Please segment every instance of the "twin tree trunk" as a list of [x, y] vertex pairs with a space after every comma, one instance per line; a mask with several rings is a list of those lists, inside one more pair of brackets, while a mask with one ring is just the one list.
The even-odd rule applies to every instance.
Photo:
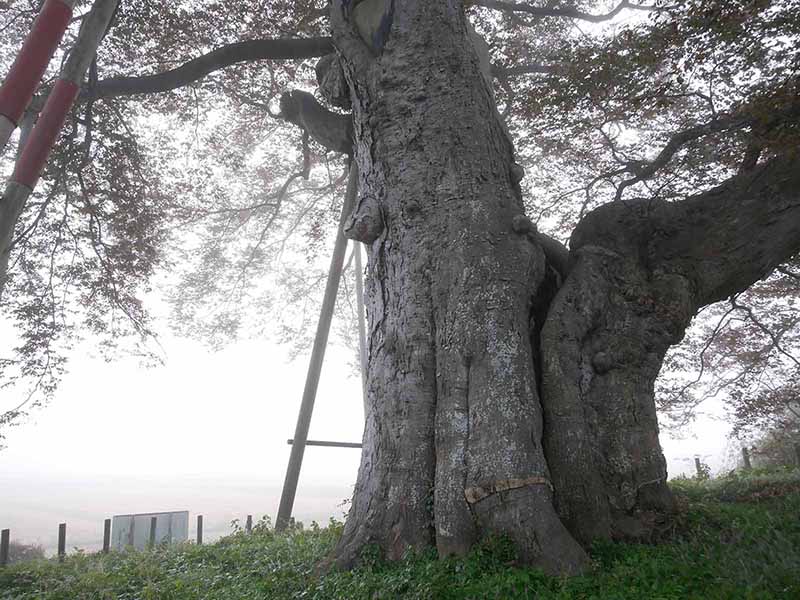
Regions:
[[[550, 266], [523, 209], [513, 151], [477, 57], [460, 0], [386, 2], [389, 36], [368, 46], [342, 0], [331, 3], [334, 38], [350, 86], [361, 194], [346, 229], [349, 236], [368, 243], [367, 311], [369, 322], [368, 399], [363, 451], [352, 507], [333, 559], [341, 566], [353, 565], [366, 545], [377, 544], [390, 559], [435, 544], [441, 555], [464, 553], [486, 535], [506, 535], [514, 541], [523, 560], [554, 573], [575, 573], [589, 561], [579, 541], [641, 534], [641, 515], [673, 507], [658, 437], [652, 386], [667, 348], [680, 340], [697, 307], [741, 289], [798, 249], [797, 162], [783, 165], [784, 202], [774, 209], [791, 222], [792, 243], [775, 249], [774, 234], [762, 236], [763, 247], [743, 266], [743, 242], [754, 243], [730, 198], [701, 197], [677, 205], [615, 203], [586, 218], [572, 238], [571, 270], [554, 300], [543, 281]], [[751, 183], [734, 180], [746, 197], [766, 179], [755, 174]], [[756, 216], [774, 196], [772, 188], [751, 205]], [[712, 240], [703, 246], [692, 226]], [[765, 228], [776, 221], [765, 215]]]

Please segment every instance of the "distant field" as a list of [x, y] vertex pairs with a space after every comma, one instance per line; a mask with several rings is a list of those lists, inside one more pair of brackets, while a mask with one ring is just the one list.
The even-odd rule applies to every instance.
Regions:
[[584, 576], [564, 580], [549, 577], [516, 564], [513, 549], [500, 539], [486, 544], [463, 559], [437, 560], [430, 552], [390, 564], [372, 558], [359, 570], [318, 575], [316, 567], [332, 548], [342, 528], [339, 523], [278, 536], [263, 522], [251, 536], [238, 531], [213, 545], [160, 548], [149, 552], [70, 556], [62, 565], [52, 560], [25, 563], [0, 570], [0, 599], [53, 599], [177, 600], [190, 599], [361, 599], [560, 598], [644, 599], [701, 598], [800, 598], [800, 469], [736, 474], [704, 482], [687, 479], [672, 482], [683, 508], [659, 544], [600, 544], [591, 549], [595, 568]]
[[[70, 553], [77, 547], [91, 553], [102, 548], [104, 519], [120, 514], [174, 510], [190, 510], [189, 538], [195, 538], [195, 519], [198, 514], [204, 515], [204, 538], [208, 543], [230, 533], [230, 521], [277, 507], [282, 489], [279, 484], [252, 482], [241, 476], [224, 477], [174, 477], [156, 476], [150, 479], [97, 477], [76, 479], [43, 477], [41, 481], [22, 475], [10, 476], [4, 472], [0, 474], [0, 490], [4, 491], [0, 505], [0, 528], [10, 527], [13, 541], [43, 546], [48, 555], [55, 555], [57, 548], [58, 523], [67, 522], [67, 548]], [[326, 519], [331, 515], [342, 516], [342, 500], [352, 494], [352, 485], [317, 484], [308, 480], [301, 485], [294, 511], [301, 520]]]

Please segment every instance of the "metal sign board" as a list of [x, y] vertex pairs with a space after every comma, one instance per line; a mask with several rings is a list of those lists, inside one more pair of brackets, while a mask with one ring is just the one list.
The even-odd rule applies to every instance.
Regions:
[[156, 544], [184, 542], [188, 540], [188, 531], [189, 511], [174, 511], [170, 512], [144, 513], [113, 516], [112, 521], [111, 547], [116, 550], [121, 550], [131, 547], [138, 550], [145, 550], [150, 542], [150, 537], [152, 518], [156, 517], [155, 540]]

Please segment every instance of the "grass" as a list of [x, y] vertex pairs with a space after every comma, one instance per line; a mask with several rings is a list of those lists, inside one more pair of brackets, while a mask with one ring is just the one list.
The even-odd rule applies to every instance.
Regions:
[[435, 599], [572, 599], [583, 598], [626, 599], [800, 598], [800, 470], [740, 473], [704, 482], [686, 479], [673, 482], [682, 507], [668, 540], [657, 545], [605, 543], [592, 547], [593, 569], [585, 575], [569, 579], [552, 578], [516, 564], [513, 548], [501, 539], [487, 542], [462, 559], [437, 560], [432, 553], [411, 556], [391, 565], [374, 557], [358, 570], [318, 575], [316, 567], [332, 548], [341, 532], [341, 523], [276, 536], [264, 521], [249, 536], [240, 531], [213, 545], [166, 547], [140, 553], [128, 552], [101, 555], [75, 554], [60, 564], [54, 560], [31, 561], [0, 570], [0, 600], [63, 600], [308, 599], [370, 600], [404, 598]]

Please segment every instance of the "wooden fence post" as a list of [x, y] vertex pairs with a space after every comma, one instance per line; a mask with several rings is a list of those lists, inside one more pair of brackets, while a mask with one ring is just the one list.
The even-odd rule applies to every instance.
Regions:
[[245, 532], [248, 534], [252, 534], [252, 515], [247, 515], [245, 528]]
[[10, 535], [10, 529], [3, 529], [0, 533], [0, 566], [6, 566], [9, 561]]
[[695, 463], [696, 471], [698, 478], [702, 478], [703, 477], [703, 473], [700, 458], [695, 456], [694, 461]]
[[107, 554], [110, 549], [111, 527], [112, 519], [105, 519], [104, 524], [103, 549], [103, 553]]
[[59, 524], [58, 537], [58, 558], [60, 562], [63, 562], [66, 552], [66, 523]]
[[198, 514], [197, 519], [197, 544], [202, 546], [203, 542], [203, 516]]
[[149, 535], [149, 546], [152, 550], [155, 546], [156, 540], [156, 535], [157, 517], [151, 517]]
[[742, 447], [742, 456], [744, 465], [744, 469], [748, 470], [751, 469], [751, 462], [749, 452], [747, 448], [748, 447]]

